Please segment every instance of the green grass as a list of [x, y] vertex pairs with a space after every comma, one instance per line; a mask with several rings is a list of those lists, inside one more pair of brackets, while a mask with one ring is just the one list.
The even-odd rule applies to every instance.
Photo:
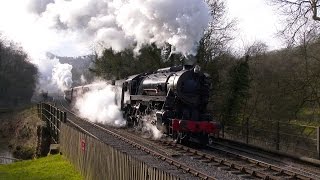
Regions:
[[44, 179], [61, 180], [65, 179], [66, 180], [79, 180], [84, 178], [76, 171], [72, 164], [68, 161], [61, 155], [50, 155], [50, 156], [33, 160], [22, 161], [7, 165], [0, 165], [0, 180], [15, 180], [19, 179], [28, 180], [37, 180]]

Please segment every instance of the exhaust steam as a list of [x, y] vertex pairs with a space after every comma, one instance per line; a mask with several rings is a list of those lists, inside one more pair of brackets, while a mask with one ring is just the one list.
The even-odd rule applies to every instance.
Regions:
[[119, 93], [122, 91], [114, 86], [104, 83], [106, 82], [101, 82], [96, 84], [92, 86], [88, 92], [86, 92], [77, 98], [75, 105], [80, 117], [85, 118], [93, 122], [112, 126], [117, 127], [122, 127], [126, 125], [126, 121], [123, 117], [122, 113], [120, 109], [119, 99], [117, 98]]

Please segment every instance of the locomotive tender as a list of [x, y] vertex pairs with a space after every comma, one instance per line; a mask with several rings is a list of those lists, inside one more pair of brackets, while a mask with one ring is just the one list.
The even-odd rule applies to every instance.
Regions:
[[[220, 128], [220, 124], [212, 120], [212, 116], [205, 110], [208, 103], [210, 86], [210, 79], [208, 74], [201, 72], [199, 66], [186, 66], [177, 66], [160, 69], [151, 73], [143, 73], [131, 76], [124, 80], [114, 82], [112, 83], [122, 87], [121, 98], [120, 102], [123, 113], [128, 122], [128, 126], [143, 126], [143, 117], [146, 115], [155, 114], [156, 118], [151, 123], [155, 124], [162, 132], [170, 136], [175, 140], [181, 143], [193, 139], [203, 144], [208, 143], [209, 137], [219, 132]], [[88, 85], [86, 86], [76, 87], [66, 91], [65, 96], [67, 100], [72, 101], [76, 94], [83, 93], [89, 89]]]

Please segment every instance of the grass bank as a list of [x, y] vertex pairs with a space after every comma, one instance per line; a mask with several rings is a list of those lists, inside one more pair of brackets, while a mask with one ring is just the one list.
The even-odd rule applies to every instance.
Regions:
[[60, 180], [64, 179], [69, 180], [79, 180], [84, 178], [76, 171], [73, 165], [62, 156], [60, 155], [51, 155], [49, 156], [33, 160], [29, 160], [18, 162], [12, 164], [6, 165], [0, 165], [0, 179], [13, 180], [19, 179], [30, 180], [50, 179], [55, 180], [59, 179]]

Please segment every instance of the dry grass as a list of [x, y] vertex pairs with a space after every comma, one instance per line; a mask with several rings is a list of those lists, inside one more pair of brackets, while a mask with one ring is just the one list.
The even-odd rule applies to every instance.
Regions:
[[37, 111], [35, 107], [30, 107], [3, 114], [0, 114], [0, 138], [6, 140], [9, 145], [10, 149], [14, 152], [19, 156], [19, 154], [23, 156], [23, 153], [29, 157], [23, 158], [25, 157], [19, 157], [24, 159], [33, 157], [35, 155], [38, 138], [37, 133], [37, 128], [43, 126], [44, 124], [37, 116]]

